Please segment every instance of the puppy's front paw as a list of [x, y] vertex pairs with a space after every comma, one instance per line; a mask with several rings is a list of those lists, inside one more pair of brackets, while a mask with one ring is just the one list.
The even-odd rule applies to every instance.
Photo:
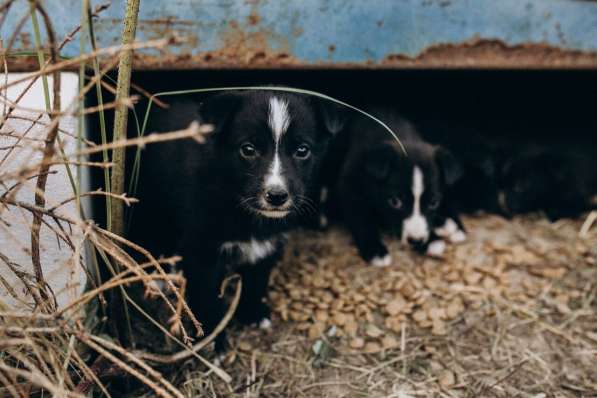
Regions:
[[445, 251], [446, 247], [446, 243], [442, 240], [435, 240], [428, 245], [427, 250], [427, 255], [431, 256], [432, 257], [442, 257]]
[[453, 219], [447, 218], [443, 226], [439, 227], [434, 230], [437, 236], [441, 237], [448, 240], [452, 243], [458, 243], [462, 242], [466, 240], [466, 234], [458, 225]]
[[463, 231], [459, 229], [459, 230], [455, 232], [449, 236], [449, 239], [451, 243], [460, 243], [466, 241], [467, 237], [466, 233]]
[[259, 328], [263, 330], [270, 330], [272, 326], [272, 323], [270, 319], [268, 318], [263, 318], [259, 323]]
[[386, 267], [392, 264], [392, 259], [390, 254], [386, 254], [383, 256], [375, 256], [370, 260], [370, 264], [373, 266], [378, 267]]

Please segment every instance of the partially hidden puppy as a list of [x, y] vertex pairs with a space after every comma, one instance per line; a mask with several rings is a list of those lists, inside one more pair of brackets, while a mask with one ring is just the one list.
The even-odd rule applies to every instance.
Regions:
[[503, 212], [507, 215], [523, 214], [528, 212], [543, 211], [550, 220], [554, 221], [561, 218], [578, 217], [585, 211], [595, 208], [594, 197], [597, 193], [597, 161], [594, 156], [589, 155], [578, 150], [567, 150], [553, 147], [527, 153], [520, 153], [511, 157], [502, 165], [498, 200]]
[[359, 117], [349, 124], [336, 146], [345, 148], [345, 154], [332, 199], [338, 202], [344, 220], [348, 226], [362, 258], [376, 266], [385, 266], [391, 264], [391, 258], [380, 234], [384, 230], [398, 235], [402, 241], [418, 251], [434, 256], [442, 256], [447, 242], [459, 242], [466, 239], [466, 234], [457, 213], [452, 209], [448, 191], [462, 174], [462, 169], [451, 153], [442, 147], [431, 145], [421, 139], [414, 126], [395, 112], [388, 110], [373, 110], [372, 114], [387, 124], [398, 136], [407, 153], [405, 153], [398, 142], [382, 126], [367, 118]]
[[[181, 267], [186, 278], [189, 304], [207, 332], [212, 331], [224, 314], [224, 304], [219, 291], [223, 278], [233, 272], [240, 272], [243, 282], [241, 299], [235, 318], [246, 324], [256, 323], [268, 328], [270, 311], [264, 300], [270, 272], [281, 256], [286, 233], [312, 205], [315, 180], [332, 134], [339, 130], [341, 121], [335, 116], [335, 108], [328, 103], [305, 96], [274, 91], [250, 91], [219, 93], [206, 100], [200, 107], [192, 100], [174, 100], [168, 110], [156, 111], [150, 118], [150, 131], [169, 131], [184, 128], [191, 122], [198, 119], [215, 127], [203, 146], [191, 141], [173, 141], [147, 148], [143, 154], [138, 196], [140, 201], [135, 210], [131, 235], [158, 255], [181, 254]], [[216, 341], [216, 350], [225, 348], [225, 337], [222, 333]]]

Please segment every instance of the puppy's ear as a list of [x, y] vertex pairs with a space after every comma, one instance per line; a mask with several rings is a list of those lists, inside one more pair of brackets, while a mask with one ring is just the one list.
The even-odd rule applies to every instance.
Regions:
[[223, 129], [234, 113], [240, 105], [243, 99], [242, 93], [237, 91], [232, 91], [228, 92], [224, 92], [212, 95], [199, 105], [199, 114], [201, 123], [208, 123], [214, 125], [214, 134], [216, 134]]
[[452, 185], [458, 181], [462, 176], [464, 172], [463, 168], [460, 162], [449, 150], [440, 146], [436, 148], [434, 156], [437, 163], [442, 171], [446, 185]]
[[317, 98], [316, 103], [316, 108], [322, 122], [328, 132], [334, 135], [345, 127], [347, 116], [347, 108], [341, 105], [326, 99]]

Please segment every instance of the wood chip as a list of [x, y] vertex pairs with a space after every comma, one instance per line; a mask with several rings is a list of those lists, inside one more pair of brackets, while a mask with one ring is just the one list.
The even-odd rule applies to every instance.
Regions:
[[396, 298], [391, 301], [387, 304], [385, 308], [389, 315], [396, 315], [404, 310], [406, 303], [404, 299], [405, 298], [399, 297], [401, 298]]
[[443, 372], [442, 373], [438, 379], [439, 383], [442, 387], [447, 388], [454, 386], [456, 383], [456, 379], [455, 374], [451, 371], [447, 370]]
[[238, 344], [238, 349], [242, 351], [247, 352], [252, 351], [253, 349], [252, 345], [247, 341], [243, 340], [241, 340]]
[[359, 337], [354, 337], [356, 338], [351, 339], [349, 344], [351, 348], [356, 349], [360, 349], [364, 347], [365, 345], [365, 341], [364, 339]]
[[308, 331], [308, 335], [309, 339], [314, 340], [320, 338], [323, 333], [325, 329], [325, 324], [320, 322], [317, 322], [310, 327]]
[[382, 344], [383, 348], [388, 349], [394, 348], [399, 346], [399, 344], [398, 340], [391, 336], [384, 336], [382, 340]]
[[347, 322], [344, 326], [343, 329], [346, 333], [348, 335], [352, 336], [356, 335], [356, 334], [358, 330], [358, 325], [356, 322], [352, 321], [349, 321], [351, 322]]
[[339, 312], [335, 314], [334, 314], [332, 322], [336, 325], [338, 326], [342, 326], [346, 324], [347, 320], [346, 314]]
[[382, 348], [379, 343], [375, 342], [367, 342], [364, 347], [363, 352], [368, 353], [376, 353], [381, 351], [383, 349]]
[[426, 311], [422, 310], [418, 310], [414, 312], [412, 316], [413, 320], [418, 323], [425, 321], [427, 319], [427, 315]]
[[384, 332], [374, 324], [369, 324], [366, 329], [366, 333], [369, 337], [376, 338], [377, 338], [383, 335]]

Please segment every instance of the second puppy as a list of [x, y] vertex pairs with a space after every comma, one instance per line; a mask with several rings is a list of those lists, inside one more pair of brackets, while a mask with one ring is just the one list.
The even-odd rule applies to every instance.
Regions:
[[339, 139], [338, 146], [345, 150], [334, 194], [360, 254], [367, 261], [376, 266], [385, 266], [391, 264], [391, 258], [381, 238], [381, 230], [399, 235], [403, 243], [407, 243], [416, 250], [432, 256], [442, 256], [447, 242], [459, 242], [466, 239], [466, 234], [457, 214], [450, 204], [449, 191], [462, 174], [462, 168], [447, 149], [424, 142], [413, 125], [394, 112], [387, 110], [377, 110], [372, 113], [388, 125], [397, 135], [406, 150], [406, 154], [397, 141], [380, 125], [369, 119], [361, 117], [354, 121]]

